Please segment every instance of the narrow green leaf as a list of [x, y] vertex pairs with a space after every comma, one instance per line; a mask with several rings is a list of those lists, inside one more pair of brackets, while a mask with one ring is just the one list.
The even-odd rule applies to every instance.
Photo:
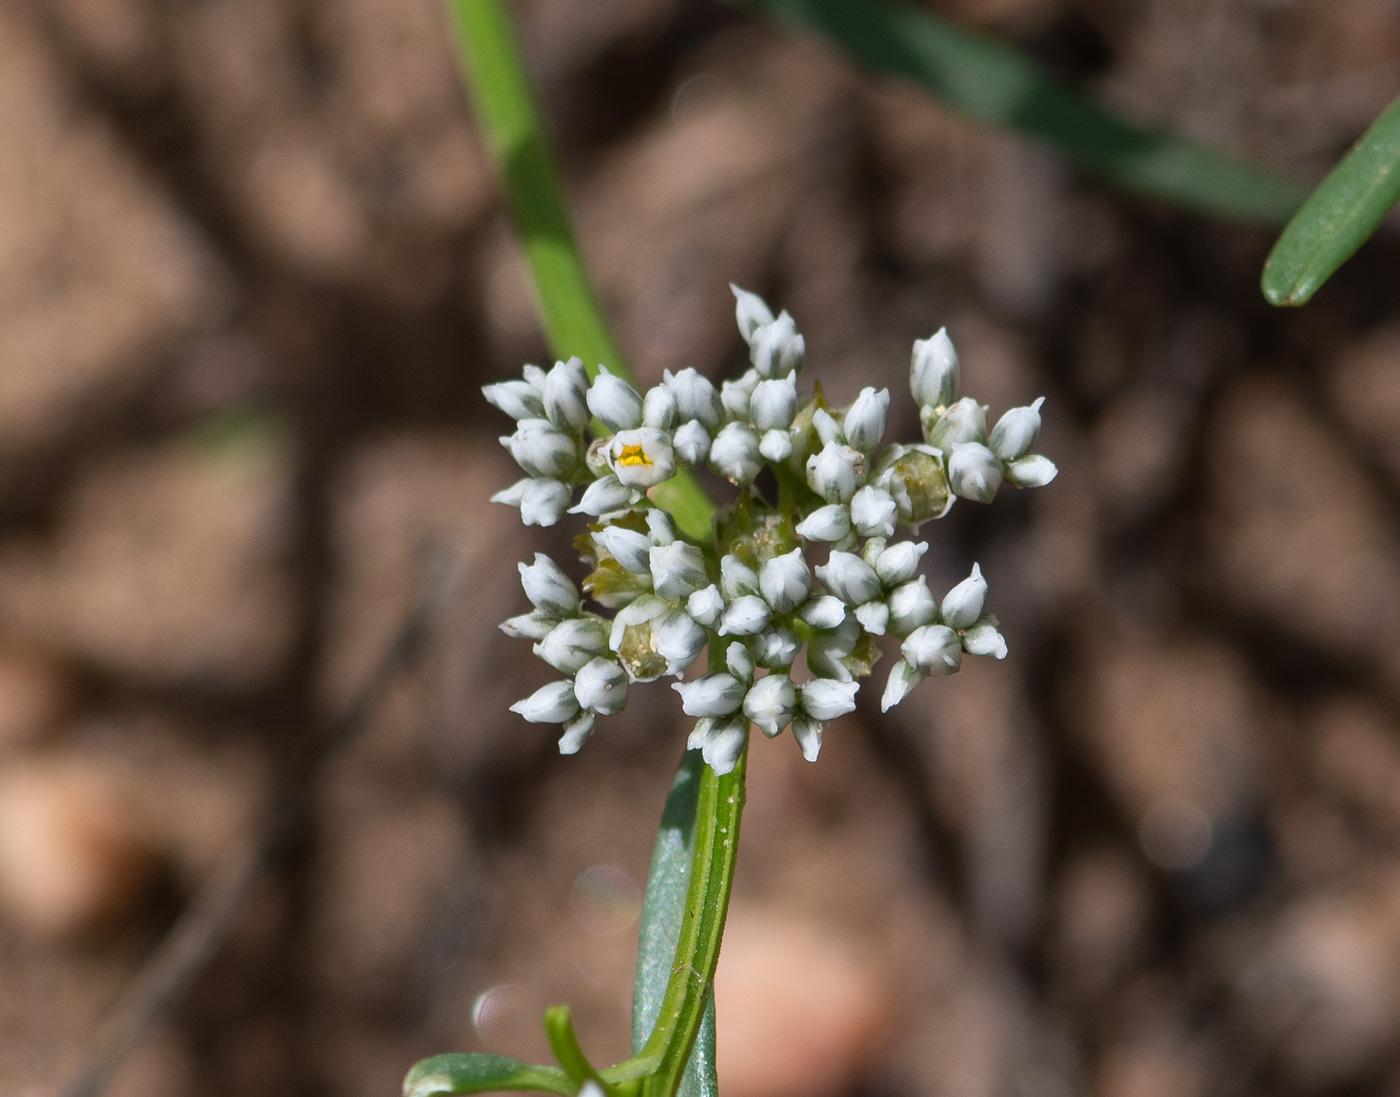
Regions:
[[544, 1024], [551, 1048], [564, 1071], [577, 1087], [588, 1081], [593, 1081], [602, 1084], [603, 1080], [584, 1053], [574, 1028], [571, 1009], [566, 1004], [547, 1008], [544, 1018]]
[[1044, 141], [1079, 166], [1128, 191], [1162, 199], [1223, 219], [1277, 225], [1287, 219], [1303, 200], [1304, 192], [1283, 177], [1227, 156], [1191, 140], [1146, 129], [1118, 117], [1057, 82], [1028, 57], [995, 39], [958, 27], [924, 9], [888, 0], [735, 0], [834, 40], [859, 64], [875, 71], [912, 80], [959, 112], [993, 125], [1018, 130]]
[[1342, 161], [1336, 165], [1285, 228], [1265, 264], [1261, 282], [1265, 297], [1276, 306], [1299, 306], [1306, 303], [1337, 269], [1361, 246], [1400, 197], [1400, 98], [1396, 99], [1378, 118]]
[[[600, 363], [633, 383], [636, 379], [619, 351], [599, 305], [569, 217], [539, 113], [530, 90], [502, 0], [445, 0], [472, 100], [488, 146], [504, 180], [508, 202], [532, 276], [536, 305], [553, 353], [560, 358], [580, 356], [590, 377], [596, 377]], [[693, 476], [684, 471], [652, 491], [654, 501], [672, 514], [682, 532], [700, 544], [711, 540], [713, 504]]]
[[572, 1097], [577, 1088], [560, 1069], [530, 1064], [510, 1057], [484, 1054], [455, 1053], [435, 1056], [421, 1061], [411, 1069], [405, 1079], [403, 1089], [404, 1097], [433, 1097], [437, 1095], [470, 1094], [508, 1090], [538, 1091]]

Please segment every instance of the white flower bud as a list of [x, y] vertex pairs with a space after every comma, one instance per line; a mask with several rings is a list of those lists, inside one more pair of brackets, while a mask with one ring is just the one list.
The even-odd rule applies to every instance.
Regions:
[[825, 445], [820, 452], [809, 456], [806, 467], [808, 483], [816, 493], [829, 503], [848, 503], [865, 474], [865, 460], [862, 454], [850, 447], [833, 442]]
[[774, 318], [770, 308], [760, 296], [730, 283], [730, 288], [736, 300], [736, 319], [740, 332], [746, 342], [750, 341], [755, 331], [759, 328], [772, 323]]
[[608, 473], [588, 486], [578, 504], [571, 508], [569, 513], [578, 513], [596, 517], [628, 507], [633, 500], [633, 489], [622, 484], [615, 475]]
[[828, 445], [834, 442], [839, 443], [843, 442], [843, 435], [841, 426], [824, 408], [818, 408], [813, 415], [812, 424], [823, 446]]
[[988, 442], [989, 448], [1004, 461], [1010, 461], [1025, 455], [1033, 444], [1041, 428], [1040, 409], [1044, 402], [1044, 396], [1035, 400], [1032, 405], [1010, 409], [998, 421], [991, 431]]
[[821, 630], [834, 629], [841, 625], [846, 616], [846, 606], [841, 600], [831, 595], [822, 595], [809, 599], [799, 610], [799, 617], [813, 628]]
[[819, 566], [815, 569], [828, 591], [850, 606], [857, 606], [880, 597], [882, 587], [875, 571], [855, 554], [833, 550], [826, 565]]
[[1040, 455], [1029, 455], [1010, 462], [1006, 467], [1005, 478], [1019, 488], [1033, 488], [1045, 486], [1055, 479], [1058, 471], [1052, 460]]
[[886, 712], [899, 703], [922, 681], [925, 676], [909, 664], [905, 659], [901, 658], [892, 667], [881, 701], [881, 711]]
[[718, 776], [724, 776], [734, 769], [743, 750], [747, 736], [747, 722], [737, 717], [715, 721], [704, 741], [702, 748], [702, 757]]
[[666, 511], [653, 507], [645, 510], [645, 518], [648, 529], [648, 534], [654, 545], [665, 546], [672, 544], [679, 539], [678, 532], [672, 518]]
[[541, 553], [535, 553], [533, 565], [518, 564], [523, 589], [531, 603], [539, 610], [560, 619], [575, 615], [579, 607], [579, 594], [574, 585], [549, 557]]
[[964, 650], [973, 655], [994, 657], [999, 660], [1004, 659], [1008, 652], [1006, 641], [997, 628], [994, 618], [983, 618], [971, 627], [962, 632], [962, 641]]
[[697, 717], [717, 717], [731, 715], [739, 710], [747, 690], [746, 685], [733, 675], [721, 672], [705, 675], [689, 683], [676, 683], [672, 686], [682, 697], [683, 710], [686, 715]]
[[938, 675], [948, 675], [959, 669], [962, 649], [960, 639], [952, 629], [942, 625], [928, 625], [917, 629], [907, 637], [901, 647], [902, 656], [913, 668], [925, 674]]
[[865, 387], [849, 408], [844, 419], [843, 430], [846, 441], [850, 446], [865, 453], [874, 451], [885, 431], [890, 398], [888, 388], [877, 391], [872, 387]]
[[780, 626], [768, 628], [756, 636], [749, 638], [747, 642], [749, 652], [758, 665], [770, 669], [781, 669], [785, 670], [791, 666], [801, 648], [801, 642], [795, 634], [786, 628]]
[[554, 525], [565, 513], [572, 493], [569, 486], [557, 480], [541, 478], [532, 480], [523, 491], [520, 504], [521, 518], [524, 525], [547, 527]]
[[870, 601], [856, 608], [854, 613], [857, 620], [865, 631], [873, 635], [884, 635], [890, 618], [890, 610], [884, 601]]
[[534, 477], [526, 477], [495, 493], [489, 498], [492, 503], [501, 503], [519, 508], [521, 504], [525, 491], [534, 481]]
[[858, 621], [851, 615], [845, 618], [835, 630], [818, 633], [809, 639], [806, 651], [806, 660], [809, 670], [815, 675], [845, 682], [854, 681], [854, 676], [844, 660], [852, 654], [863, 633]]
[[675, 541], [669, 545], [651, 547], [649, 551], [649, 566], [656, 594], [670, 602], [678, 604], [709, 583], [701, 550], [696, 546], [683, 541]]
[[746, 647], [741, 643], [730, 644], [725, 654], [725, 662], [729, 672], [744, 684], [746, 689], [752, 683], [754, 674], [754, 663]]
[[694, 419], [682, 424], [673, 434], [673, 446], [676, 454], [682, 464], [687, 467], [697, 466], [705, 461], [709, 454], [711, 443], [710, 436], [703, 425]]
[[572, 357], [566, 362], [557, 362], [545, 377], [542, 391], [545, 414], [559, 430], [572, 432], [581, 431], [588, 424], [589, 414], [587, 403], [588, 379], [580, 358]]
[[622, 711], [626, 704], [628, 689], [627, 674], [618, 663], [610, 659], [599, 657], [592, 660], [579, 671], [574, 680], [574, 692], [580, 706], [599, 715], [611, 715]]
[[743, 713], [769, 738], [777, 736], [786, 725], [790, 723], [797, 710], [797, 692], [790, 678], [784, 674], [770, 674], [754, 683], [746, 695], [743, 706]]
[[499, 625], [500, 630], [510, 637], [541, 641], [551, 632], [558, 622], [558, 618], [536, 611], [528, 614], [511, 617]]
[[797, 405], [796, 377], [790, 375], [786, 377], [760, 381], [754, 388], [750, 401], [751, 424], [760, 432], [776, 429], [786, 430], [793, 422]]
[[669, 434], [659, 429], [645, 427], [633, 430], [623, 430], [614, 435], [608, 450], [609, 461], [614, 473], [622, 484], [630, 487], [649, 488], [673, 478], [677, 470], [676, 461]]
[[820, 752], [824, 723], [805, 715], [798, 715], [792, 722], [793, 734], [801, 750], [804, 759], [810, 762], [815, 762]]
[[986, 416], [987, 408], [970, 397], [965, 397], [953, 404], [931, 422], [931, 429], [926, 430], [926, 442], [947, 452], [954, 445], [965, 442], [985, 442], [987, 427]]
[[936, 621], [938, 613], [938, 605], [923, 576], [896, 587], [890, 594], [887, 600], [891, 612], [888, 630], [899, 636], [907, 636], [915, 630]]
[[512, 380], [484, 386], [482, 392], [488, 402], [514, 419], [518, 420], [545, 417], [545, 406], [538, 391], [525, 380]]
[[760, 439], [759, 450], [760, 454], [771, 463], [779, 464], [787, 460], [793, 452], [793, 440], [791, 435], [787, 430], [773, 429], [764, 433]]
[[559, 741], [559, 752], [564, 755], [571, 755], [577, 753], [583, 744], [593, 731], [596, 723], [596, 717], [591, 713], [583, 713], [564, 725], [564, 732]]
[[765, 378], [783, 377], [801, 370], [805, 353], [805, 339], [797, 332], [794, 319], [784, 310], [775, 320], [756, 329], [750, 341], [750, 357], [753, 367]]
[[608, 630], [603, 621], [592, 617], [580, 617], [559, 622], [533, 649], [535, 654], [556, 670], [572, 676], [593, 659], [607, 652]]
[[771, 619], [772, 611], [766, 602], [760, 597], [752, 595], [746, 595], [735, 600], [728, 605], [723, 613], [718, 631], [719, 635], [750, 636], [762, 631]]
[[960, 383], [959, 358], [945, 327], [930, 338], [914, 341], [910, 372], [910, 389], [916, 403], [922, 407], [934, 407], [949, 405], [956, 395]]
[[857, 532], [863, 537], [882, 536], [886, 537], [894, 535], [897, 504], [888, 491], [878, 487], [868, 485], [855, 492], [850, 503], [851, 520]]
[[579, 706], [574, 694], [573, 683], [566, 680], [551, 683], [542, 687], [526, 698], [510, 706], [510, 710], [519, 714], [527, 721], [533, 723], [564, 723], [578, 714]]
[[954, 629], [968, 628], [981, 616], [988, 587], [978, 564], [974, 563], [970, 575], [949, 591], [942, 602], [941, 611], [943, 623]]
[[815, 510], [794, 528], [797, 534], [807, 540], [830, 542], [840, 541], [852, 532], [850, 510], [848, 506], [838, 503], [824, 506]]
[[827, 678], [818, 678], [805, 683], [801, 688], [803, 709], [808, 715], [822, 721], [828, 721], [853, 711], [856, 707], [855, 698], [859, 685], [856, 681], [842, 682]]
[[1003, 475], [1001, 462], [989, 449], [977, 443], [960, 443], [954, 446], [948, 464], [948, 478], [951, 489], [958, 496], [978, 502], [990, 503], [1000, 487]]
[[647, 392], [643, 400], [642, 415], [642, 424], [646, 427], [669, 431], [676, 421], [677, 409], [675, 398], [670, 389], [662, 385], [653, 388]]
[[724, 600], [717, 586], [711, 585], [694, 593], [687, 599], [686, 610], [690, 617], [705, 627], [714, 627], [724, 610]]
[[709, 454], [709, 465], [717, 472], [739, 485], [750, 484], [761, 468], [758, 436], [745, 423], [733, 422], [725, 426], [714, 439]]
[[[649, 595], [643, 595], [623, 608], [613, 617], [609, 640], [609, 648], [615, 653], [621, 654], [628, 637], [629, 630], [645, 625], [670, 612], [672, 607], [659, 598]], [[649, 627], [647, 628], [647, 645], [652, 647]]]
[[812, 589], [812, 579], [805, 557], [800, 549], [795, 549], [789, 553], [771, 558], [761, 565], [758, 575], [761, 594], [771, 608], [778, 613], [789, 613], [805, 602]]
[[534, 364], [525, 364], [522, 369], [523, 378], [536, 392], [542, 394], [547, 371]]
[[707, 636], [705, 630], [683, 611], [678, 610], [665, 614], [653, 627], [653, 642], [656, 650], [668, 663], [667, 673], [678, 676], [694, 663], [706, 646]]
[[732, 601], [746, 595], [758, 595], [760, 590], [757, 573], [737, 556], [731, 554], [721, 558], [721, 579], [720, 586], [726, 599]]
[[642, 398], [628, 382], [610, 372], [606, 366], [600, 366], [600, 372], [593, 382], [587, 394], [587, 403], [591, 413], [613, 431], [631, 430], [641, 426], [642, 408]]
[[650, 539], [640, 533], [617, 526], [606, 526], [595, 534], [595, 539], [625, 570], [634, 574], [650, 574], [650, 563], [649, 554], [652, 547]]
[[723, 422], [723, 407], [719, 394], [710, 380], [691, 367], [674, 374], [667, 370], [663, 375], [663, 382], [671, 391], [676, 400], [677, 422], [698, 421], [708, 431], [716, 430]]
[[545, 419], [526, 419], [520, 421], [515, 434], [499, 439], [520, 467], [532, 477], [565, 478], [574, 470], [578, 463], [578, 445], [574, 438], [557, 430]]
[[873, 565], [878, 577], [887, 588], [894, 587], [909, 581], [915, 576], [919, 562], [927, 550], [928, 542], [901, 541], [888, 546], [881, 551], [876, 558]]

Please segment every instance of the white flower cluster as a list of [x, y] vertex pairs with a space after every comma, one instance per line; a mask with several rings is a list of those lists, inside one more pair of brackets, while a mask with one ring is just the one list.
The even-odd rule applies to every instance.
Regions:
[[[924, 442], [883, 446], [890, 392], [866, 387], [845, 410], [796, 389], [806, 347], [789, 313], [774, 314], [758, 296], [734, 287], [738, 327], [749, 346], [751, 369], [718, 389], [692, 368], [672, 374], [644, 395], [603, 367], [591, 382], [577, 357], [546, 370], [526, 365], [523, 379], [485, 387], [486, 399], [518, 421], [515, 433], [501, 440], [527, 475], [492, 499], [519, 507], [525, 525], [552, 525], [568, 512], [595, 519], [577, 543], [591, 571], [582, 588], [612, 619], [585, 610], [579, 589], [546, 555], [519, 569], [533, 611], [503, 623], [506, 634], [535, 640], [534, 653], [564, 676], [511, 707], [528, 721], [563, 725], [560, 751], [573, 754], [593, 730], [597, 717], [622, 711], [631, 684], [685, 674], [708, 648], [709, 672], [676, 686], [685, 714], [698, 718], [689, 741], [720, 774], [734, 768], [752, 723], [771, 738], [789, 726], [806, 759], [816, 759], [826, 723], [854, 709], [858, 686], [879, 657], [878, 636], [897, 636], [901, 653], [883, 691], [884, 710], [898, 703], [925, 677], [955, 672], [964, 653], [1006, 657], [995, 617], [983, 613], [987, 585], [977, 566], [939, 602], [917, 570], [928, 543], [891, 539], [947, 512], [956, 497], [989, 503], [1004, 482], [1028, 488], [1050, 483], [1057, 471], [1047, 458], [1029, 453], [1039, 430], [1041, 401], [1006, 412], [989, 431], [986, 406], [959, 394], [959, 362], [946, 330], [914, 344], [909, 385], [919, 407]], [[701, 463], [740, 487], [742, 496], [717, 522], [717, 545], [691, 542], [646, 491]], [[770, 504], [753, 483], [767, 465], [775, 474], [780, 499]], [[829, 558], [812, 573], [803, 549], [810, 542], [830, 543]], [[585, 433], [595, 419], [608, 433], [589, 444]], [[793, 667], [805, 647], [805, 675]]]

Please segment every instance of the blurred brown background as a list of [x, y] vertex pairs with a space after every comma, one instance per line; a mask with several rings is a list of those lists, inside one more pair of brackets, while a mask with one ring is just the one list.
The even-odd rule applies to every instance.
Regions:
[[[1256, 289], [1270, 234], [1223, 226], [1108, 191], [1034, 146], [965, 124], [911, 89], [860, 77], [824, 47], [710, 0], [531, 0], [514, 6], [602, 297], [643, 382], [688, 364], [719, 378], [741, 362], [728, 280], [790, 308], [808, 339], [808, 372], [841, 401], [869, 382], [895, 389], [893, 433], [917, 429], [904, 381], [910, 341], [947, 323], [962, 353], [967, 389], [999, 410], [1047, 394], [1043, 448], [1063, 470], [1053, 487], [929, 525], [931, 586], [941, 591], [981, 561], [1013, 653], [924, 687], [886, 720], [870, 706], [831, 729], [819, 764], [804, 764], [790, 738], [755, 742], [739, 880], [719, 990], [725, 1097], [1243, 1097], [1255, 1094], [1400, 1094], [1400, 253], [1385, 232], [1301, 314], [1270, 312]], [[624, 1056], [637, 905], [653, 831], [685, 733], [674, 696], [653, 687], [571, 759], [505, 709], [548, 673], [494, 623], [522, 608], [513, 563], [537, 547], [566, 552], [568, 531], [529, 532], [486, 497], [512, 477], [478, 386], [545, 357], [518, 257], [466, 109], [434, 0], [0, 0], [0, 1095], [46, 1095], [74, 1073], [121, 990], [201, 881], [248, 842], [299, 743], [350, 699], [415, 595], [425, 539], [451, 546], [469, 575], [418, 668], [326, 776], [303, 832], [257, 889], [215, 963], [117, 1081], [121, 1097], [390, 1096], [416, 1056], [473, 1047], [544, 1057], [539, 1010], [569, 1000], [595, 1059]], [[1400, 7], [1390, 0], [942, 0], [937, 10], [1022, 44], [1058, 73], [1132, 114], [1313, 180], [1396, 92]]]

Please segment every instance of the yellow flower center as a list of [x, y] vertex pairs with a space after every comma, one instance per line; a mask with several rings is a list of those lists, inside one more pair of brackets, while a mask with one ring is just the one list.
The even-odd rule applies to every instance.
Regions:
[[642, 466], [650, 466], [654, 463], [645, 453], [641, 445], [633, 444], [624, 445], [616, 460], [618, 464], [629, 467]]

